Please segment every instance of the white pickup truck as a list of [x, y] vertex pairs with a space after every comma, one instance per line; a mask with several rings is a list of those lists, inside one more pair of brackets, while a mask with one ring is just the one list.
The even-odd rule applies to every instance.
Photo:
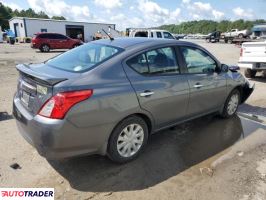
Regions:
[[242, 46], [239, 60], [238, 65], [241, 68], [245, 68], [245, 76], [248, 78], [254, 78], [256, 74], [259, 71], [264, 71], [262, 72], [266, 73], [266, 41], [262, 42], [251, 42], [243, 43]]
[[224, 33], [224, 36], [227, 37], [234, 37], [243, 38], [248, 36], [252, 33], [248, 30], [244, 30], [232, 29], [231, 31]]
[[160, 30], [154, 29], [156, 30], [146, 29], [132, 29], [134, 30], [130, 30], [129, 37], [143, 37], [154, 38], [171, 39], [175, 39], [175, 37], [169, 32], [165, 30]]

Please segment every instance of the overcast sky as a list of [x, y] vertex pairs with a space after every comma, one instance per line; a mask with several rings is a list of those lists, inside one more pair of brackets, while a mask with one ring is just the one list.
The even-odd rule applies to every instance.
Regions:
[[230, 20], [243, 19], [266, 19], [266, 0], [134, 0], [68, 0], [0, 0], [3, 3], [14, 9], [24, 9], [31, 8], [37, 12], [43, 11], [50, 16], [57, 15], [66, 17], [69, 20], [96, 22], [104, 22], [117, 24], [117, 29], [123, 30], [127, 27], [152, 27], [164, 24], [176, 24], [185, 21], [205, 19], [219, 20], [226, 19]]

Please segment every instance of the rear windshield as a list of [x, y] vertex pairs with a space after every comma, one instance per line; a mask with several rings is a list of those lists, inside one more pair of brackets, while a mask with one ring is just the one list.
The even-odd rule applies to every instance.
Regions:
[[123, 50], [120, 48], [106, 45], [96, 44], [91, 43], [89, 44], [83, 45], [81, 46], [66, 52], [58, 56], [51, 59], [46, 62], [49, 65], [53, 67], [72, 72], [81, 72], [86, 71], [106, 61], [121, 52]]

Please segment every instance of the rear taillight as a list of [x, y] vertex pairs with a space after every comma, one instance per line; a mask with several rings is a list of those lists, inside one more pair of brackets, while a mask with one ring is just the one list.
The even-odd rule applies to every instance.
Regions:
[[38, 113], [40, 115], [48, 118], [57, 119], [63, 119], [66, 114], [70, 108], [74, 106], [74, 105], [91, 97], [93, 93], [93, 90], [84, 90], [80, 91], [76, 91], [66, 92], [59, 93], [49, 99], [42, 107]]
[[243, 48], [241, 48], [240, 53], [240, 57], [242, 57], [243, 53]]

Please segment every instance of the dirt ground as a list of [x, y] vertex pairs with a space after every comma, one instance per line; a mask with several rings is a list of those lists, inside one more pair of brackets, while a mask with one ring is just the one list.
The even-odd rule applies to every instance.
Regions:
[[[0, 44], [0, 175], [0, 187], [50, 187], [55, 188], [56, 199], [142, 199], [156, 199], [221, 200], [225, 199], [248, 200], [261, 200], [266, 199], [266, 94], [266, 78], [259, 73], [255, 79], [249, 80], [257, 85], [252, 95], [244, 105], [240, 106], [238, 115], [231, 119], [224, 120], [214, 116], [207, 116], [178, 126], [160, 133], [153, 135], [146, 150], [136, 161], [123, 165], [118, 165], [101, 156], [93, 156], [69, 159], [61, 161], [49, 161], [39, 156], [35, 149], [28, 144], [18, 133], [15, 122], [12, 116], [12, 98], [16, 88], [18, 74], [14, 65], [18, 63], [41, 62], [62, 52], [40, 53], [30, 48], [28, 44], [17, 44], [12, 46], [7, 44]], [[201, 41], [195, 41], [206, 48], [215, 55], [224, 63], [231, 64], [236, 64], [239, 57], [240, 48], [229, 44], [212, 44]], [[16, 162], [21, 168], [15, 170], [9, 166]]]

